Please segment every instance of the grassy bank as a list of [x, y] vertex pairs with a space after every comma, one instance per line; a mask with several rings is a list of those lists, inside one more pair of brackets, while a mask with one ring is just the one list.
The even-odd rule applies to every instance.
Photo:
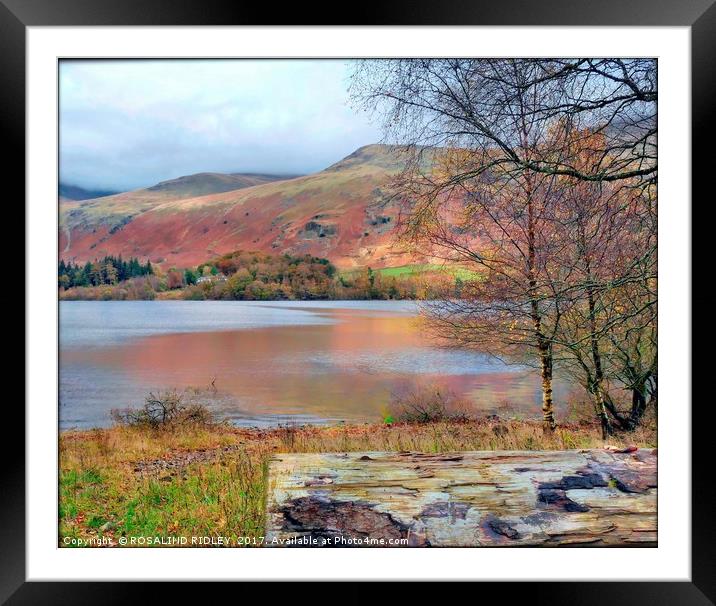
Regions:
[[[116, 542], [121, 537], [225, 536], [229, 537], [262, 536], [265, 522], [266, 473], [271, 455], [278, 452], [342, 452], [371, 450], [440, 452], [466, 450], [537, 450], [587, 448], [600, 448], [604, 446], [598, 425], [584, 423], [563, 425], [552, 435], [544, 434], [538, 422], [509, 420], [483, 419], [470, 421], [442, 421], [425, 424], [349, 425], [330, 427], [289, 427], [267, 430], [249, 430], [224, 425], [180, 426], [162, 430], [121, 426], [105, 429], [63, 432], [60, 437], [59, 545], [64, 546], [102, 538]], [[614, 446], [656, 447], [655, 427], [646, 427], [637, 432], [609, 441]]]

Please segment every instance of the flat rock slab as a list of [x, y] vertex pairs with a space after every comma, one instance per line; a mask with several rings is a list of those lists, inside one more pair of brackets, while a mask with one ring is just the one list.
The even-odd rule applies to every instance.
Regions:
[[603, 450], [573, 450], [569, 451], [484, 451], [432, 454], [408, 452], [380, 452], [276, 454], [269, 467], [266, 539], [269, 546], [440, 546], [448, 547], [507, 546], [657, 546], [657, 454], [649, 449], [622, 454]]

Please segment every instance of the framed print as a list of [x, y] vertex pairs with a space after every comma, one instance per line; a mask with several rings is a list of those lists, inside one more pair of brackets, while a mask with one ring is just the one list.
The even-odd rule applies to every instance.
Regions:
[[93, 599], [97, 581], [112, 582], [117, 600], [132, 598], [131, 581], [329, 581], [444, 580], [517, 581], [529, 599], [713, 603], [713, 491], [708, 480], [710, 411], [691, 392], [691, 198], [704, 188], [713, 82], [710, 57], [716, 11], [708, 0], [686, 4], [605, 3], [576, 7], [560, 2], [438, 7], [394, 4], [379, 14], [357, 6], [354, 24], [335, 25], [328, 14], [251, 10], [240, 17], [211, 4], [3, 2], [3, 117], [13, 153], [9, 175], [25, 171], [26, 265], [26, 409], [8, 411], [25, 430], [25, 464], [11, 449], [3, 532], [3, 596], [11, 603]]

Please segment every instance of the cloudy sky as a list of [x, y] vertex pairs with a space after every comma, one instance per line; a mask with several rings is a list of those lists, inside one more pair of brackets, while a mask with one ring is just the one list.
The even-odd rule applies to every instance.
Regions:
[[363, 145], [380, 141], [380, 131], [367, 115], [351, 109], [346, 92], [350, 67], [345, 61], [323, 60], [253, 60], [139, 61], [63, 61], [60, 66], [60, 181], [88, 188], [125, 190], [148, 186], [160, 181], [198, 172], [252, 172], [303, 174], [321, 170]]

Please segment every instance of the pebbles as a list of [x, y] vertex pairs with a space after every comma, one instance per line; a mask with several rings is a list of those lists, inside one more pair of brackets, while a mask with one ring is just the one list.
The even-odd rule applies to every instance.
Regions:
[[[176, 452], [162, 458], [136, 462], [133, 471], [138, 474], [147, 475], [156, 475], [166, 472], [174, 473], [181, 470], [187, 466], [192, 464], [212, 461], [218, 458], [222, 455], [239, 450], [243, 446], [239, 445], [230, 445], [225, 447], [210, 449], [203, 449], [190, 451]], [[162, 480], [171, 478], [168, 476], [164, 476]]]

